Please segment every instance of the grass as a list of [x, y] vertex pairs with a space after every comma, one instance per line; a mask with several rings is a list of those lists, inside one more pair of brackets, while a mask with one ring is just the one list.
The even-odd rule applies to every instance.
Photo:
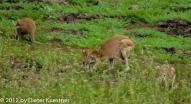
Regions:
[[[0, 4], [0, 80], [0, 98], [17, 98], [21, 99], [32, 98], [64, 98], [69, 99], [68, 103], [75, 104], [144, 104], [182, 104], [191, 103], [191, 92], [190, 67], [191, 59], [189, 55], [191, 50], [191, 38], [179, 36], [170, 35], [164, 32], [160, 32], [156, 29], [152, 27], [154, 25], [163, 20], [174, 19], [182, 19], [186, 21], [191, 21], [190, 10], [180, 11], [173, 10], [174, 8], [185, 7], [190, 7], [190, 0], [154, 0], [140, 0], [142, 1], [121, 0], [117, 1], [113, 0], [103, 0], [97, 5], [93, 5], [92, 2], [97, 2], [94, 0], [73, 0], [67, 2], [64, 6], [57, 3], [30, 3], [22, 0], [16, 3], [4, 2]], [[97, 69], [88, 71], [83, 68], [82, 63], [81, 48], [96, 48], [107, 39], [116, 34], [121, 34], [129, 36], [135, 42], [135, 49], [130, 62], [131, 71], [127, 74], [123, 72], [124, 66], [122, 61], [117, 61], [115, 68], [112, 72], [107, 73], [108, 66], [107, 61], [100, 65]], [[23, 17], [29, 17], [34, 19], [37, 25], [36, 40], [39, 42], [32, 44], [25, 40], [18, 41], [14, 38], [15, 24], [15, 20]], [[166, 60], [176, 68], [177, 72], [177, 77], [175, 85], [172, 89], [169, 90], [164, 88], [156, 79], [155, 70], [156, 65], [164, 63]], [[101, 18], [90, 20], [80, 20], [70, 23], [59, 21], [55, 15], [57, 13], [71, 13], [94, 13], [103, 18]], [[132, 21], [141, 21], [152, 26], [151, 27], [144, 26], [139, 26], [129, 29], [125, 26]], [[173, 55], [163, 49], [171, 47], [176, 47], [176, 51]], [[128, 8], [134, 5], [138, 5], [138, 9], [131, 10]], [[113, 16], [117, 18], [109, 18]], [[188, 55], [184, 53], [188, 51]], [[16, 7], [20, 9], [15, 10]]]

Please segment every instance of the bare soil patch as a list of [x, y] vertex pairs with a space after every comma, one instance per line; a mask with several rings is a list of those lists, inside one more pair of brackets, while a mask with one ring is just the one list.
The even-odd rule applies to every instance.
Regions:
[[71, 52], [72, 49], [65, 44], [61, 39], [55, 37], [49, 41], [48, 44], [49, 46], [56, 47], [54, 49], [59, 51], [70, 52]]
[[51, 28], [49, 32], [63, 32], [64, 30], [60, 28], [54, 27], [52, 28]]
[[71, 29], [73, 30], [64, 30], [60, 28], [54, 27], [50, 29], [51, 30], [47, 32], [54, 32], [61, 33], [67, 35], [81, 36], [79, 37], [84, 36], [88, 34], [89, 30], [85, 28], [82, 28], [77, 30]]
[[183, 12], [191, 10], [191, 6], [188, 6], [182, 5], [180, 6], [174, 6], [169, 9], [172, 11], [179, 12]]
[[189, 36], [190, 38], [191, 34], [191, 23], [189, 22], [188, 22], [181, 20], [165, 20], [167, 21], [162, 21], [157, 24], [156, 26], [159, 31], [168, 33], [168, 34], [172, 35], [176, 35]]
[[90, 14], [86, 13], [82, 14], [76, 13], [66, 13], [62, 14], [56, 14], [56, 16], [58, 20], [63, 21], [69, 23], [74, 22], [78, 20], [89, 20], [96, 19], [99, 17], [95, 14], [92, 14], [88, 13]]
[[35, 69], [35, 72], [39, 73], [43, 66], [39, 63], [33, 60], [27, 59], [22, 59], [24, 60], [18, 59], [14, 58], [16, 59], [10, 59], [9, 63], [10, 62], [11, 69], [16, 70], [16, 69], [25, 70], [26, 69], [27, 70], [31, 69]]
[[173, 54], [177, 53], [176, 52], [176, 48], [174, 47], [170, 47], [168, 48], [161, 48], [164, 50], [168, 53]]
[[148, 27], [152, 27], [152, 25], [146, 23], [141, 21], [132, 20], [126, 24], [125, 27], [127, 30], [137, 28]]
[[68, 49], [65, 45], [61, 39], [57, 38], [54, 38], [52, 39], [48, 42], [52, 44], [50, 45], [56, 46], [56, 48], [64, 49], [64, 50], [68, 51]]
[[[100, 4], [100, 0], [87, 0], [89, 1], [84, 1], [85, 4], [90, 5], [99, 5]], [[80, 5], [82, 4], [74, 0], [65, 0], [68, 4], [73, 5]]]
[[189, 50], [186, 51], [185, 52], [184, 50], [183, 55], [187, 57], [191, 57], [191, 51]]
[[20, 1], [18, 0], [0, 0], [0, 3], [4, 2], [13, 3], [18, 3]]
[[40, 2], [47, 3], [56, 3], [60, 5], [65, 5], [67, 2], [64, 0], [29, 0], [29, 2], [33, 2], [40, 3]]
[[87, 35], [89, 31], [88, 29], [82, 28], [78, 30], [74, 30], [68, 31], [71, 33], [69, 34], [74, 34], [76, 36], [81, 36], [79, 37]]
[[15, 11], [19, 10], [24, 9], [22, 6], [18, 5], [9, 5], [11, 6], [1, 7], [0, 9], [5, 10], [11, 11]]
[[57, 19], [57, 20], [69, 23], [72, 23], [77, 21], [84, 20], [88, 21], [96, 19], [107, 19], [109, 18], [114, 19], [112, 18], [117, 19], [124, 19], [128, 17], [124, 16], [117, 16], [113, 15], [115, 16], [107, 15], [100, 15], [92, 13], [56, 13], [55, 16]]

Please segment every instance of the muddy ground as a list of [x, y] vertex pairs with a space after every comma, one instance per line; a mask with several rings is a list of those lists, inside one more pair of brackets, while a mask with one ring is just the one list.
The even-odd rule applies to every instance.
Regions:
[[191, 37], [191, 23], [186, 21], [180, 20], [165, 20], [167, 21], [162, 21], [160, 22], [156, 25], [158, 30], [162, 32], [165, 32], [171, 35], [179, 35]]
[[133, 21], [133, 20], [126, 24], [125, 27], [128, 30], [136, 28], [143, 28], [147, 27], [149, 28], [153, 28], [161, 32], [164, 32], [170, 35], [174, 36], [178, 36], [191, 37], [191, 22], [189, 22], [182, 20], [173, 19], [169, 20], [161, 21], [155, 24], [150, 24], [140, 21]]

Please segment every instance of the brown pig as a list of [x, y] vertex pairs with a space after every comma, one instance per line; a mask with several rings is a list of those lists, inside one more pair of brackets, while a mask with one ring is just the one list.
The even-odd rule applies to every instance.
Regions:
[[109, 60], [110, 64], [110, 65], [113, 69], [114, 59], [119, 58], [125, 61], [126, 65], [126, 70], [129, 70], [128, 59], [131, 51], [134, 47], [134, 45], [132, 41], [133, 40], [130, 40], [127, 36], [119, 35], [115, 35], [117, 36], [113, 36], [106, 41], [101, 45], [100, 46], [99, 48], [92, 50], [83, 49], [82, 52], [82, 53], [84, 60], [84, 65], [89, 65], [89, 67], [92, 62], [92, 61], [96, 61], [95, 62], [94, 66], [96, 66], [104, 59]]
[[32, 19], [28, 18], [21, 18], [23, 19], [18, 19], [16, 22], [16, 35], [15, 35], [18, 40], [21, 38], [23, 38], [24, 35], [27, 34], [29, 35], [31, 41], [34, 42], [35, 40], [35, 35], [36, 27], [35, 23]]

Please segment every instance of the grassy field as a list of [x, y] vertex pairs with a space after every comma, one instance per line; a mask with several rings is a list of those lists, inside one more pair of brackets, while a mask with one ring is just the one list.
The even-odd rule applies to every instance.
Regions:
[[[191, 104], [191, 28], [191, 0], [53, 0], [53, 2], [48, 2], [37, 0], [1, 0], [0, 7], [0, 103], [6, 103], [5, 101], [12, 103], [16, 103], [14, 98], [23, 99], [31, 98], [36, 99], [43, 99], [48, 98], [57, 99], [61, 98], [70, 100], [65, 103], [76, 104]], [[117, 34], [127, 35], [135, 44], [135, 49], [129, 61], [131, 69], [129, 73], [123, 73], [123, 62], [117, 60], [116, 68], [107, 74], [108, 66], [107, 62], [102, 63], [97, 69], [86, 71], [82, 64], [81, 48], [88, 48], [92, 49], [97, 47], [108, 38]], [[16, 40], [14, 36], [15, 32], [15, 21], [23, 17], [29, 17], [35, 20], [37, 26], [36, 39], [38, 43], [32, 43], [26, 40]], [[177, 77], [174, 88], [169, 89], [164, 88], [156, 79], [156, 66], [166, 62], [171, 64], [177, 69]], [[7, 98], [13, 99], [10, 102]]]

